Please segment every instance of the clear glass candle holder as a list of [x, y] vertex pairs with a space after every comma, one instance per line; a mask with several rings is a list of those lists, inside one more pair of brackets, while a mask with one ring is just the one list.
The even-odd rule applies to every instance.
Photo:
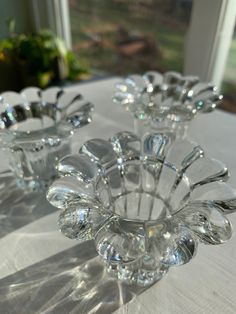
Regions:
[[186, 136], [190, 121], [199, 113], [204, 113], [211, 112], [219, 103], [223, 97], [219, 95], [215, 86], [209, 83], [201, 82], [198, 77], [192, 76], [184, 76], [175, 72], [167, 72], [162, 75], [158, 72], [151, 71], [141, 75], [133, 75], [129, 76], [117, 84], [114, 94], [113, 101], [119, 104], [127, 111], [131, 112], [134, 118], [134, 127], [135, 133], [139, 136], [143, 136], [150, 132], [170, 132], [177, 138], [182, 138]]
[[128, 132], [122, 132], [117, 134], [108, 141], [101, 139], [93, 139], [86, 142], [81, 148], [79, 154], [67, 156], [60, 161], [57, 167], [60, 178], [55, 181], [50, 187], [47, 194], [47, 198], [52, 205], [60, 209], [59, 226], [62, 233], [69, 238], [81, 241], [94, 239], [97, 251], [107, 267], [108, 271], [126, 283], [147, 286], [162, 278], [170, 267], [184, 264], [188, 262], [195, 256], [197, 248], [199, 242], [206, 244], [220, 244], [228, 240], [232, 235], [231, 225], [225, 215], [236, 210], [236, 191], [224, 182], [228, 177], [228, 170], [221, 162], [206, 157], [201, 147], [195, 143], [185, 140], [178, 140], [172, 141], [172, 137], [166, 134], [154, 133], [150, 134], [142, 141], [135, 134]]
[[5, 92], [0, 95], [0, 136], [2, 144], [8, 154], [10, 168], [16, 178], [16, 181], [19, 186], [26, 189], [43, 189], [56, 177], [55, 163], [61, 158], [71, 152], [71, 137], [75, 130], [91, 122], [91, 111], [94, 109], [92, 104], [84, 101], [81, 95], [77, 92], [67, 92], [59, 88], [54, 87], [43, 90], [33, 87], [23, 89], [20, 93], [12, 92]]

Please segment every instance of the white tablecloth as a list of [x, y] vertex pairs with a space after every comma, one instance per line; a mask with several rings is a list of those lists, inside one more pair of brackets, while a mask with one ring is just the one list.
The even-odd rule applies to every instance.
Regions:
[[[108, 280], [102, 271], [101, 276], [93, 268], [97, 261], [96, 254], [92, 243], [79, 244], [75, 241], [70, 240], [61, 235], [57, 227], [57, 220], [58, 212], [51, 212], [32, 222], [10, 232], [0, 239], [0, 313], [4, 314], [11, 313], [23, 314], [34, 313], [108, 313], [114, 311], [118, 313], [162, 314], [169, 313], [204, 313], [209, 314], [236, 313], [236, 237], [235, 233], [230, 241], [223, 245], [215, 246], [200, 245], [196, 256], [189, 264], [176, 268], [172, 268], [163, 279], [148, 289], [141, 293], [113, 282], [110, 290], [107, 285]], [[95, 137], [108, 138], [118, 131], [125, 130], [132, 130], [133, 124], [130, 115], [126, 113], [118, 106], [113, 105], [111, 99], [114, 83], [118, 80], [114, 78], [70, 87], [79, 91], [96, 106], [92, 124], [80, 130], [74, 138], [74, 151], [86, 140]], [[225, 162], [231, 173], [230, 184], [236, 188], [236, 116], [217, 110], [215, 112], [197, 117], [190, 127], [189, 135], [195, 140], [207, 151], [210, 156]], [[236, 231], [236, 213], [228, 216]], [[90, 259], [90, 263], [85, 262]]]

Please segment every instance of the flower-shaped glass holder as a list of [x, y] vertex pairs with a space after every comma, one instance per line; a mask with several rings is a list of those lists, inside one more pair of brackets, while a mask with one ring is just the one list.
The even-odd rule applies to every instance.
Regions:
[[17, 184], [22, 188], [39, 189], [44, 189], [56, 176], [55, 163], [62, 157], [70, 153], [71, 149], [70, 139], [76, 129], [88, 124], [91, 120], [91, 111], [94, 109], [92, 104], [83, 100], [82, 96], [77, 92], [68, 92], [56, 87], [49, 88], [43, 91], [34, 87], [23, 89], [20, 93], [12, 92], [5, 92], [0, 95], [0, 135], [2, 146], [8, 151], [10, 168], [17, 180]]
[[156, 133], [150, 134], [142, 141], [135, 134], [128, 132], [122, 132], [117, 134], [108, 141], [97, 139], [88, 140], [81, 148], [79, 154], [66, 156], [58, 164], [59, 179], [52, 184], [47, 193], [47, 198], [53, 206], [62, 209], [59, 219], [59, 226], [63, 234], [70, 238], [82, 241], [94, 239], [97, 251], [106, 264], [109, 271], [120, 279], [127, 282], [147, 286], [158, 280], [168, 271], [169, 267], [188, 263], [195, 254], [199, 242], [206, 244], [219, 244], [228, 240], [231, 236], [231, 226], [224, 214], [233, 212], [236, 208], [236, 191], [224, 182], [228, 177], [228, 170], [221, 162], [206, 157], [201, 147], [194, 143], [184, 140], [172, 141], [172, 136]]
[[116, 85], [116, 89], [114, 94], [113, 101], [123, 106], [126, 110], [131, 112], [134, 117], [134, 125], [135, 131], [140, 137], [151, 131], [165, 132], [168, 131], [174, 133], [177, 138], [184, 137], [186, 133], [189, 123], [197, 113], [202, 113], [211, 112], [219, 103], [222, 99], [222, 95], [217, 94], [217, 88], [213, 85], [208, 83], [200, 82], [198, 77], [192, 76], [183, 76], [175, 72], [167, 72], [162, 75], [158, 72], [148, 72], [143, 75], [133, 75], [129, 76]]

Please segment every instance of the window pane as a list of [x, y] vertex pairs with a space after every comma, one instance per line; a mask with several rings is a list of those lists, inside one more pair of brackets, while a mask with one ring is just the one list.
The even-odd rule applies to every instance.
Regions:
[[192, 4], [192, 0], [145, 0], [141, 1], [131, 0], [70, 0], [70, 14], [73, 44], [73, 48], [80, 58], [81, 62], [98, 74], [119, 74], [124, 75], [130, 73], [141, 73], [147, 70], [158, 70], [162, 72], [168, 70], [183, 71], [184, 45], [190, 19]]
[[222, 86], [222, 92], [224, 96], [224, 102], [222, 106], [225, 110], [233, 112], [236, 112], [236, 25], [235, 28], [231, 44], [227, 61], [225, 71], [224, 78]]

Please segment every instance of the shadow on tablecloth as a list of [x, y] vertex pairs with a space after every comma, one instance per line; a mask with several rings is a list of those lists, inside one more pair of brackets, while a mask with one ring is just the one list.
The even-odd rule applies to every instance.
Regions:
[[111, 313], [119, 308], [124, 304], [132, 300], [136, 295], [141, 293], [145, 289], [125, 285], [107, 274], [102, 263], [97, 255], [93, 241], [87, 241], [53, 256], [5, 278], [0, 281], [0, 307], [1, 313], [8, 314], [6, 313], [17, 314], [23, 313], [32, 314], [38, 313], [53, 314], [65, 314], [73, 313], [84, 314], [89, 313], [106, 314]]
[[0, 177], [0, 238], [1, 238], [17, 229], [22, 227], [44, 216], [52, 213], [56, 211], [57, 209], [50, 205], [46, 199], [45, 192], [39, 192], [35, 191], [33, 192], [25, 191], [17, 187], [13, 175], [8, 175]]

